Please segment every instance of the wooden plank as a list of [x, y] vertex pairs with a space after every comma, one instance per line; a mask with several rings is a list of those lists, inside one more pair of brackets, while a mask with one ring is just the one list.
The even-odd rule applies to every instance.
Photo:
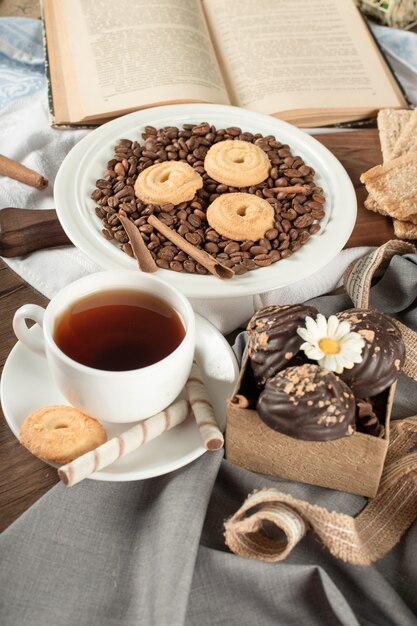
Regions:
[[338, 159], [345, 168], [351, 179], [356, 192], [358, 204], [358, 214], [354, 229], [345, 247], [366, 246], [379, 246], [391, 239], [396, 239], [393, 228], [392, 219], [370, 211], [365, 208], [363, 203], [367, 196], [367, 192], [364, 186], [360, 181], [360, 175], [372, 167], [382, 162], [382, 156], [377, 128], [363, 130], [316, 135], [315, 138], [328, 148]]
[[[0, 532], [16, 519], [52, 486], [58, 481], [56, 470], [38, 459], [21, 446], [9, 428], [1, 411], [0, 423]], [[10, 351], [17, 341], [12, 329], [12, 321], [15, 310], [25, 303], [31, 302], [45, 307], [48, 300], [27, 284], [0, 260], [0, 316], [1, 320], [0, 329], [0, 371], [2, 370], [6, 359]]]

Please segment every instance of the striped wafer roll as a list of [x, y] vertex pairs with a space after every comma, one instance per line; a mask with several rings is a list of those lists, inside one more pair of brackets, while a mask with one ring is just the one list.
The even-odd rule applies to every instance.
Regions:
[[211, 450], [216, 450], [223, 447], [224, 441], [223, 435], [217, 424], [213, 408], [209, 400], [208, 396], [201, 374], [198, 364], [194, 360], [190, 375], [186, 385], [186, 389], [191, 406], [206, 449]]
[[187, 417], [190, 411], [189, 401], [180, 400], [161, 412], [147, 419], [140, 422], [120, 435], [109, 440], [95, 449], [79, 457], [58, 469], [58, 474], [62, 482], [67, 486], [72, 486], [97, 471], [102, 469], [122, 457], [126, 455], [167, 431], [183, 422]]

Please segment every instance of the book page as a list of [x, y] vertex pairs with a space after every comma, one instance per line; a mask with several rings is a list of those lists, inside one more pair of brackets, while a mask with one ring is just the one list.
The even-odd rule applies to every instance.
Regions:
[[223, 69], [233, 103], [261, 112], [272, 114], [280, 111], [318, 109], [350, 108], [355, 109], [407, 106], [394, 79], [385, 71], [382, 57], [358, 11], [353, 0], [228, 0], [204, 0], [204, 8], [218, 54], [222, 59]]
[[70, 99], [69, 110], [72, 121], [94, 117], [106, 116], [110, 113], [137, 109], [152, 104], [171, 102], [206, 101], [225, 103], [229, 101], [200, 5], [199, 0], [60, 0], [55, 10], [61, 12], [66, 29], [64, 33], [70, 57], [70, 65], [76, 68], [75, 74], [68, 76]]

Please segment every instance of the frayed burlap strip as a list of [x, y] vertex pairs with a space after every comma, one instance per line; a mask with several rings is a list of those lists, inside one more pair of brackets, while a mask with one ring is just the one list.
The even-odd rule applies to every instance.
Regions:
[[250, 494], [242, 506], [225, 524], [225, 541], [231, 551], [242, 556], [270, 562], [283, 561], [309, 530], [313, 531], [334, 556], [348, 563], [359, 565], [368, 565], [381, 558], [398, 542], [403, 534], [417, 517], [417, 453], [407, 453], [417, 442], [417, 416], [393, 423], [390, 432], [390, 443], [385, 467], [377, 494], [355, 518], [347, 515], [330, 511], [274, 489], [264, 489]]
[[[397, 240], [390, 240], [387, 243], [349, 265], [345, 272], [343, 277], [344, 285], [352, 300], [355, 306], [359, 308], [373, 308], [369, 304], [369, 296], [372, 279], [375, 274], [381, 275], [385, 270], [393, 256], [416, 252], [416, 248], [410, 243]], [[392, 320], [401, 331], [406, 350], [406, 356], [402, 371], [408, 376], [417, 381], [417, 333], [398, 321]]]

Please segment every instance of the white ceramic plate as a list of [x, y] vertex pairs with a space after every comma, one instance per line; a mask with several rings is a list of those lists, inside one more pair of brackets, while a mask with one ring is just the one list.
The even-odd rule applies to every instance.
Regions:
[[344, 168], [332, 153], [305, 132], [275, 118], [240, 108], [222, 105], [193, 104], [158, 107], [132, 113], [116, 119], [97, 128], [75, 146], [66, 157], [59, 170], [54, 185], [55, 210], [66, 233], [73, 243], [99, 265], [106, 269], [125, 268], [136, 268], [136, 261], [120, 250], [117, 243], [105, 240], [101, 233], [101, 220], [94, 214], [95, 203], [89, 196], [94, 189], [96, 180], [102, 177], [108, 162], [113, 157], [113, 148], [121, 137], [141, 141], [141, 132], [146, 125], [161, 127], [172, 125], [180, 127], [184, 123], [197, 123], [205, 121], [218, 127], [239, 126], [245, 131], [275, 135], [278, 140], [289, 145], [294, 155], [300, 155], [306, 163], [316, 169], [316, 183], [323, 188], [326, 196], [326, 217], [321, 221], [322, 232], [314, 236], [291, 257], [264, 268], [260, 268], [226, 281], [222, 281], [211, 275], [203, 276], [158, 269], [158, 275], [163, 279], [168, 280], [187, 296], [198, 298], [228, 298], [237, 296], [257, 294], [288, 285], [309, 276], [331, 261], [343, 247], [352, 232], [355, 223], [357, 206], [354, 188]]
[[[14, 435], [18, 438], [21, 424], [26, 416], [40, 407], [59, 404], [68, 404], [54, 385], [45, 359], [28, 350], [18, 341], [6, 360], [0, 386], [0, 395], [4, 415]], [[200, 456], [206, 451], [201, 442], [201, 437], [193, 417], [189, 417], [186, 421], [106, 468], [92, 475], [91, 479], [111, 481], [129, 481], [149, 478], [170, 472], [186, 465]], [[218, 330], [204, 318], [196, 314], [196, 359], [200, 366], [204, 381], [220, 427], [224, 430], [226, 422], [226, 400], [231, 395], [238, 373], [238, 366], [232, 349]], [[116, 436], [134, 424], [114, 424], [104, 423], [109, 437]], [[36, 324], [30, 332], [42, 332]]]

